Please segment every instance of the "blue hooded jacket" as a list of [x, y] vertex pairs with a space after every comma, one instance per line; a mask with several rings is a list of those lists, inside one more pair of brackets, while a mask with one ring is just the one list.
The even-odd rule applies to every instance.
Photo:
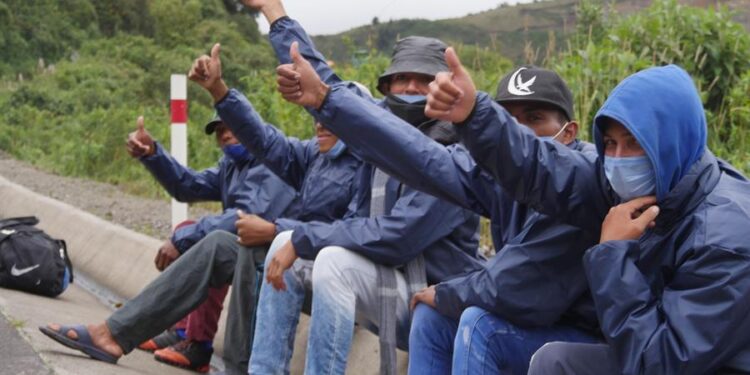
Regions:
[[217, 112], [238, 139], [272, 171], [301, 194], [299, 202], [299, 215], [295, 218], [280, 218], [275, 220], [277, 233], [288, 230], [293, 230], [301, 223], [315, 221], [328, 223], [351, 215], [349, 208], [353, 203], [357, 189], [356, 182], [361, 179], [360, 175], [367, 172], [359, 158], [346, 151], [334, 158], [320, 152], [317, 141], [313, 139], [304, 141], [291, 137], [287, 137], [275, 127], [265, 123], [244, 95], [233, 89], [216, 105]]
[[595, 119], [595, 138], [600, 157], [594, 162], [561, 148], [552, 148], [512, 121], [509, 114], [483, 93], [478, 94], [474, 112], [460, 128], [461, 136], [475, 160], [518, 200], [536, 206], [540, 210], [598, 235], [604, 218], [616, 199], [603, 174], [601, 125], [605, 117], [616, 119], [628, 129], [643, 147], [657, 172], [657, 199], [660, 210], [655, 226], [637, 240], [605, 242], [589, 248], [584, 258], [584, 266], [603, 333], [624, 374], [706, 374], [715, 372], [724, 366], [738, 366], [737, 358], [750, 343], [750, 241], [745, 233], [750, 225], [750, 183], [728, 164], [718, 159], [705, 147], [706, 121], [698, 94], [688, 74], [675, 65], [642, 71], [623, 81], [612, 93]]
[[223, 211], [220, 215], [206, 216], [198, 219], [196, 223], [180, 227], [172, 233], [171, 241], [182, 254], [212, 231], [221, 230], [236, 233], [235, 223], [237, 219], [237, 209], [257, 215], [271, 222], [281, 216], [294, 216], [296, 192], [276, 176], [251, 155], [249, 161], [238, 164], [223, 155], [217, 166], [197, 172], [180, 164], [171, 156], [167, 154], [159, 143], [155, 143], [155, 154], [139, 159], [172, 197], [181, 202], [218, 201], [222, 203]]
[[[459, 205], [491, 219], [490, 228], [497, 253], [486, 266], [467, 275], [439, 283], [436, 288], [436, 307], [442, 314], [457, 318], [468, 306], [478, 306], [502, 316], [518, 324], [530, 326], [544, 326], [564, 322], [597, 332], [596, 318], [581, 262], [585, 250], [596, 243], [596, 237], [580, 229], [539, 213], [529, 206], [518, 203], [496, 183], [492, 177], [481, 170], [463, 147], [457, 144], [445, 147], [427, 138], [395, 116], [362, 100], [347, 87], [338, 85], [333, 87], [322, 107], [313, 113], [362, 157], [410, 186]], [[553, 146], [575, 150], [593, 161], [597, 155], [592, 144], [575, 141], [567, 146], [551, 142]], [[390, 144], [388, 152], [383, 152], [380, 144]]]
[[[385, 187], [385, 215], [369, 218], [371, 180], [374, 169], [367, 163], [368, 173], [364, 173], [358, 184], [357, 203], [350, 218], [332, 223], [310, 222], [295, 229], [292, 240], [298, 255], [303, 258], [313, 259], [320, 250], [327, 246], [340, 246], [360, 254], [379, 264], [394, 266], [404, 265], [424, 252], [428, 282], [436, 283], [479, 268], [484, 263], [477, 251], [478, 243], [478, 218], [474, 213], [434, 197], [415, 190], [390, 177]], [[313, 43], [299, 24], [286, 16], [272, 23], [269, 37], [280, 63], [292, 62], [288, 52], [293, 41], [298, 41], [300, 53], [309, 61], [322, 79], [330, 85], [343, 82], [327, 64], [325, 59], [314, 47]], [[440, 137], [439, 131], [423, 127], [422, 132]], [[381, 149], [390, 148], [389, 144], [378, 144]], [[383, 101], [377, 101], [378, 106], [385, 107]], [[424, 134], [420, 133], [421, 137], [427, 139]], [[360, 100], [373, 101], [369, 98]]]

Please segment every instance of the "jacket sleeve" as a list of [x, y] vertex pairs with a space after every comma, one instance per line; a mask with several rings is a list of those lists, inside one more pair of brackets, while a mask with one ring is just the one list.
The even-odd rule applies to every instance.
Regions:
[[196, 223], [181, 227], [173, 232], [171, 240], [174, 245], [180, 253], [183, 253], [211, 232], [215, 230], [222, 230], [233, 233], [236, 233], [235, 223], [237, 219], [236, 208], [226, 209], [221, 215], [213, 215], [201, 217]]
[[296, 197], [296, 193], [286, 184], [262, 165], [256, 165], [249, 170], [243, 181], [237, 182], [242, 184], [242, 197], [234, 202], [233, 206], [225, 209], [221, 214], [201, 217], [195, 224], [182, 227], [175, 231], [172, 236], [172, 243], [182, 252], [188, 249], [211, 232], [217, 230], [222, 230], [232, 233], [236, 233], [235, 223], [237, 219], [237, 210], [241, 208], [244, 212], [257, 215], [268, 221], [273, 221], [285, 213], [287, 209]]
[[518, 202], [529, 205], [536, 210], [588, 230], [599, 233], [602, 222], [612, 204], [610, 189], [600, 165], [600, 159], [593, 160], [581, 153], [556, 142], [542, 141], [528, 128], [519, 124], [506, 110], [489, 98], [486, 93], [479, 93], [474, 111], [464, 124], [457, 125], [459, 134], [473, 158], [482, 169], [488, 173]]
[[172, 197], [181, 202], [212, 201], [221, 201], [219, 167], [214, 167], [198, 172], [195, 171], [182, 165], [164, 151], [163, 146], [155, 141], [155, 153], [151, 156], [140, 158], [141, 162]]
[[495, 183], [490, 176], [482, 172], [463, 147], [458, 145], [446, 147], [425, 136], [421, 132], [388, 111], [373, 104], [353, 93], [345, 85], [335, 85], [331, 90], [324, 104], [319, 111], [310, 111], [313, 115], [342, 140], [362, 159], [376, 166], [409, 186], [440, 198], [489, 218], [491, 197], [495, 194]]
[[[586, 278], [581, 271], [580, 259], [586, 249], [593, 241], [579, 229], [568, 225], [549, 226], [545, 221], [538, 226], [546, 232], [529, 235], [529, 231], [536, 231], [536, 220], [528, 222], [520, 236], [527, 236], [527, 240], [520, 244], [514, 243], [506, 246], [485, 264], [484, 268], [460, 277], [439, 283], [436, 287], [436, 305], [438, 310], [445, 315], [458, 318], [463, 310], [471, 306], [476, 306], [501, 316], [519, 325], [532, 326], [549, 326], [557, 322], [575, 300], [587, 290]], [[535, 213], [534, 219], [539, 219], [542, 215]], [[572, 256], [569, 252], [577, 252], [578, 256]]]
[[392, 209], [389, 214], [371, 218], [362, 217], [336, 221], [332, 223], [310, 222], [297, 228], [292, 235], [292, 241], [298, 256], [307, 259], [313, 259], [321, 249], [327, 246], [340, 246], [360, 254], [377, 263], [389, 266], [402, 265], [413, 259], [434, 243], [449, 234], [468, 219], [466, 211], [458, 207], [407, 187]]
[[232, 131], [240, 142], [256, 157], [263, 161], [265, 165], [286, 182], [297, 190], [301, 188], [308, 166], [317, 150], [317, 145], [291, 137], [287, 137], [279, 130], [273, 126], [265, 123], [244, 95], [233, 89], [215, 106], [222, 119]]
[[299, 51], [311, 64], [322, 80], [327, 84], [331, 85], [342, 81], [328, 65], [326, 59], [320, 52], [316, 50], [314, 44], [300, 24], [296, 21], [288, 17], [282, 17], [275, 21], [270, 27], [269, 38], [278, 60], [282, 64], [291, 63], [291, 58], [289, 52], [291, 45], [294, 41], [298, 42]]
[[675, 260], [680, 266], [666, 283], [661, 290], [652, 290], [645, 275], [641, 273], [634, 261], [641, 253], [638, 241], [610, 241], [591, 248], [583, 259], [586, 273], [592, 291], [603, 333], [613, 349], [624, 374], [675, 374], [692, 375], [712, 373], [747, 345], [747, 339], [738, 337], [750, 329], [750, 269], [747, 256], [731, 250], [707, 246], [694, 249], [683, 259]]

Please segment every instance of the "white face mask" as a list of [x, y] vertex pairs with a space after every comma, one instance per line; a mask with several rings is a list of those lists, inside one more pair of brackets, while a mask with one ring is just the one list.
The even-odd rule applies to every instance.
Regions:
[[571, 122], [566, 122], [558, 132], [553, 136], [546, 136], [538, 137], [541, 139], [546, 140], [553, 141], [564, 132], [567, 127]]

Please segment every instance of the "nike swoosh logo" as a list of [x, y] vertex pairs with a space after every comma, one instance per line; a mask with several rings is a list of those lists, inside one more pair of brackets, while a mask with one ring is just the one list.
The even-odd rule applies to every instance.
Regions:
[[14, 264], [11, 270], [11, 275], [17, 277], [25, 274], [32, 271], [40, 266], [39, 264], [32, 266], [20, 269], [16, 268], [16, 264]]

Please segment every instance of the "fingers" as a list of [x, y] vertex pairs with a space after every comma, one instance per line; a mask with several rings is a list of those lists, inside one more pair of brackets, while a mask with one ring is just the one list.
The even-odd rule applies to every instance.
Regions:
[[164, 262], [165, 260], [162, 252], [160, 251], [159, 251], [155, 259], [155, 265], [158, 271], [163, 271], [165, 267], [164, 265]]
[[283, 272], [281, 269], [281, 267], [276, 259], [272, 259], [266, 271], [266, 281], [272, 285], [276, 290], [286, 290], [285, 284], [283, 280]]
[[644, 229], [648, 227], [653, 227], [655, 224], [655, 220], [658, 215], [660, 211], [658, 206], [653, 205], [644, 211], [638, 218], [634, 219], [634, 221], [640, 228]]
[[241, 219], [245, 217], [250, 216], [243, 211], [244, 210], [239, 209], [236, 211], [238, 219]]
[[142, 115], [137, 118], [137, 131], [141, 132], [145, 132], [144, 119], [144, 118]]
[[[276, 67], [277, 79], [277, 83], [284, 83], [287, 85], [295, 84], [298, 85], [301, 77], [299, 73], [295, 70], [293, 64], [283, 64]], [[284, 79], [280, 81], [283, 76]]]
[[304, 61], [304, 59], [299, 52], [298, 46], [298, 42], [294, 41], [291, 45], [290, 50], [290, 56], [294, 64], [300, 63]]
[[418, 297], [419, 293], [415, 293], [411, 299], [409, 306], [409, 308], [412, 312], [415, 309], [416, 305], [419, 301]]
[[219, 58], [221, 46], [220, 43], [216, 43], [212, 48], [210, 57], [212, 62], [217, 62], [220, 60]]
[[635, 198], [623, 204], [632, 214], [636, 211], [641, 210], [646, 207], [656, 204], [657, 201], [655, 196], [645, 196], [643, 197]]
[[431, 92], [434, 98], [436, 93], [444, 93], [454, 101], [455, 101], [463, 97], [463, 91], [455, 84], [453, 78], [453, 74], [442, 72], [437, 74], [434, 83], [437, 84], [433, 86]]
[[453, 47], [448, 47], [444, 53], [446, 63], [451, 72], [455, 75], [463, 74], [464, 70], [462, 65]]

